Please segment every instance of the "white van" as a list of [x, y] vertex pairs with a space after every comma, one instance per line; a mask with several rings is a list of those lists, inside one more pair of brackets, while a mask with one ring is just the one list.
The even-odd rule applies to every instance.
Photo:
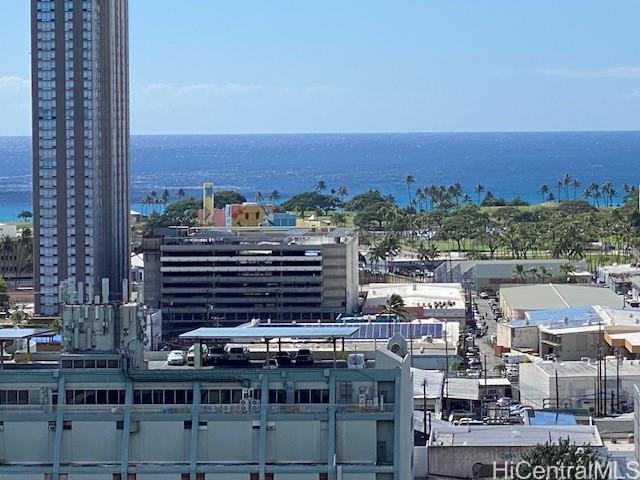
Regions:
[[249, 362], [249, 351], [248, 347], [244, 346], [232, 345], [227, 345], [225, 348], [225, 354], [227, 362], [244, 363]]

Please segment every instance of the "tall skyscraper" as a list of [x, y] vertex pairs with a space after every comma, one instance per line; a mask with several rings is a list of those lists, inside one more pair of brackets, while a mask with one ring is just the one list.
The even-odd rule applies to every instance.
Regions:
[[32, 99], [34, 243], [34, 289], [36, 293], [36, 311], [44, 315], [58, 313], [58, 286], [63, 281], [72, 278], [84, 284], [85, 289], [97, 286], [101, 278], [109, 277], [112, 299], [122, 298], [122, 282], [129, 275], [129, 98], [128, 75], [128, 0], [31, 0], [32, 37]]

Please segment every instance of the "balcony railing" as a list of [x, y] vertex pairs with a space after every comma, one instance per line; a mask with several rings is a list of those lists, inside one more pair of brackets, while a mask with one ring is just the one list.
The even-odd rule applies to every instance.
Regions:
[[[203, 404], [198, 407], [200, 414], [220, 414], [241, 415], [258, 414], [262, 406], [258, 403], [247, 402], [242, 404]], [[331, 405], [327, 404], [268, 404], [267, 409], [267, 414], [327, 414]], [[192, 405], [162, 405], [134, 404], [131, 409], [132, 413], [137, 416], [164, 414], [171, 415], [190, 415], [192, 411]], [[111, 415], [122, 415], [127, 407], [123, 405], [64, 405], [62, 408], [65, 415], [84, 415], [88, 414]], [[0, 415], [8, 417], [19, 415], [52, 414], [57, 412], [59, 407], [52, 405], [0, 405]], [[394, 411], [395, 404], [372, 405], [358, 404], [335, 404], [336, 413], [389, 413]]]

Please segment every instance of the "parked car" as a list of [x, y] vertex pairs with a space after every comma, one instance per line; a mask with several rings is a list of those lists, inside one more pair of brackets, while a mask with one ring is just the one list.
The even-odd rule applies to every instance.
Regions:
[[292, 364], [292, 359], [289, 353], [290, 352], [283, 351], [279, 351], [274, 354], [272, 358], [277, 360], [279, 366], [282, 367], [290, 367]]
[[[201, 364], [206, 365], [208, 358], [208, 346], [203, 343], [200, 344], [201, 350]], [[195, 344], [188, 349], [186, 359], [187, 365], [192, 366], [194, 365], [194, 360]]]
[[264, 369], [277, 369], [279, 366], [277, 359], [273, 358], [267, 358], [265, 362], [263, 368]]
[[245, 346], [232, 346], [228, 345], [225, 347], [226, 355], [226, 359], [228, 362], [239, 363], [247, 363], [249, 360], [249, 349]]
[[479, 370], [471, 369], [467, 369], [466, 372], [466, 376], [470, 378], [480, 378], [480, 372]]
[[209, 363], [215, 364], [220, 363], [225, 360], [226, 357], [225, 346], [221, 344], [215, 344], [209, 349], [209, 353], [208, 358]]
[[186, 358], [185, 353], [181, 350], [173, 350], [169, 352], [167, 359], [167, 365], [184, 365], [186, 362]]
[[295, 356], [294, 360], [296, 365], [311, 365], [314, 363], [313, 356], [311, 350], [307, 349], [299, 349]]
[[485, 292], [480, 292], [479, 297], [482, 299], [488, 299], [489, 297], [489, 295]]

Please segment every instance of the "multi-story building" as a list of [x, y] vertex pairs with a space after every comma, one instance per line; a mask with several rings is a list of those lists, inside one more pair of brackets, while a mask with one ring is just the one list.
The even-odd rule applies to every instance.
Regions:
[[143, 242], [144, 258], [144, 301], [147, 306], [161, 309], [163, 317], [163, 337], [167, 338], [199, 326], [234, 325], [257, 319], [274, 322], [332, 320], [342, 313], [355, 311], [358, 306], [358, 248], [357, 235], [351, 230], [340, 228], [322, 230], [278, 228], [212, 229], [184, 229], [175, 229], [161, 237], [146, 238]]
[[123, 279], [128, 278], [129, 246], [129, 121], [127, 0], [31, 0], [33, 174], [34, 242], [34, 267], [36, 311], [47, 316], [58, 312], [58, 287], [66, 278], [82, 282], [86, 288], [96, 288], [98, 278], [109, 277], [113, 299], [121, 298]]
[[[362, 368], [345, 368], [344, 362], [316, 359], [316, 365], [262, 369], [258, 360], [244, 366], [188, 367], [168, 367], [162, 362], [151, 362], [147, 370], [141, 360], [140, 331], [135, 305], [114, 306], [97, 304], [64, 306], [63, 331], [65, 350], [58, 365], [5, 365], [0, 378], [0, 476], [4, 480], [117, 480], [412, 480], [413, 435], [412, 428], [412, 387], [409, 355], [382, 347], [376, 351], [375, 360]], [[279, 335], [269, 328], [271, 337], [295, 337], [291, 330], [301, 332], [308, 343], [316, 330], [325, 342], [326, 329], [280, 328], [287, 331]], [[240, 328], [245, 339], [250, 329], [260, 342], [262, 328]], [[339, 328], [335, 335], [350, 329]]]

